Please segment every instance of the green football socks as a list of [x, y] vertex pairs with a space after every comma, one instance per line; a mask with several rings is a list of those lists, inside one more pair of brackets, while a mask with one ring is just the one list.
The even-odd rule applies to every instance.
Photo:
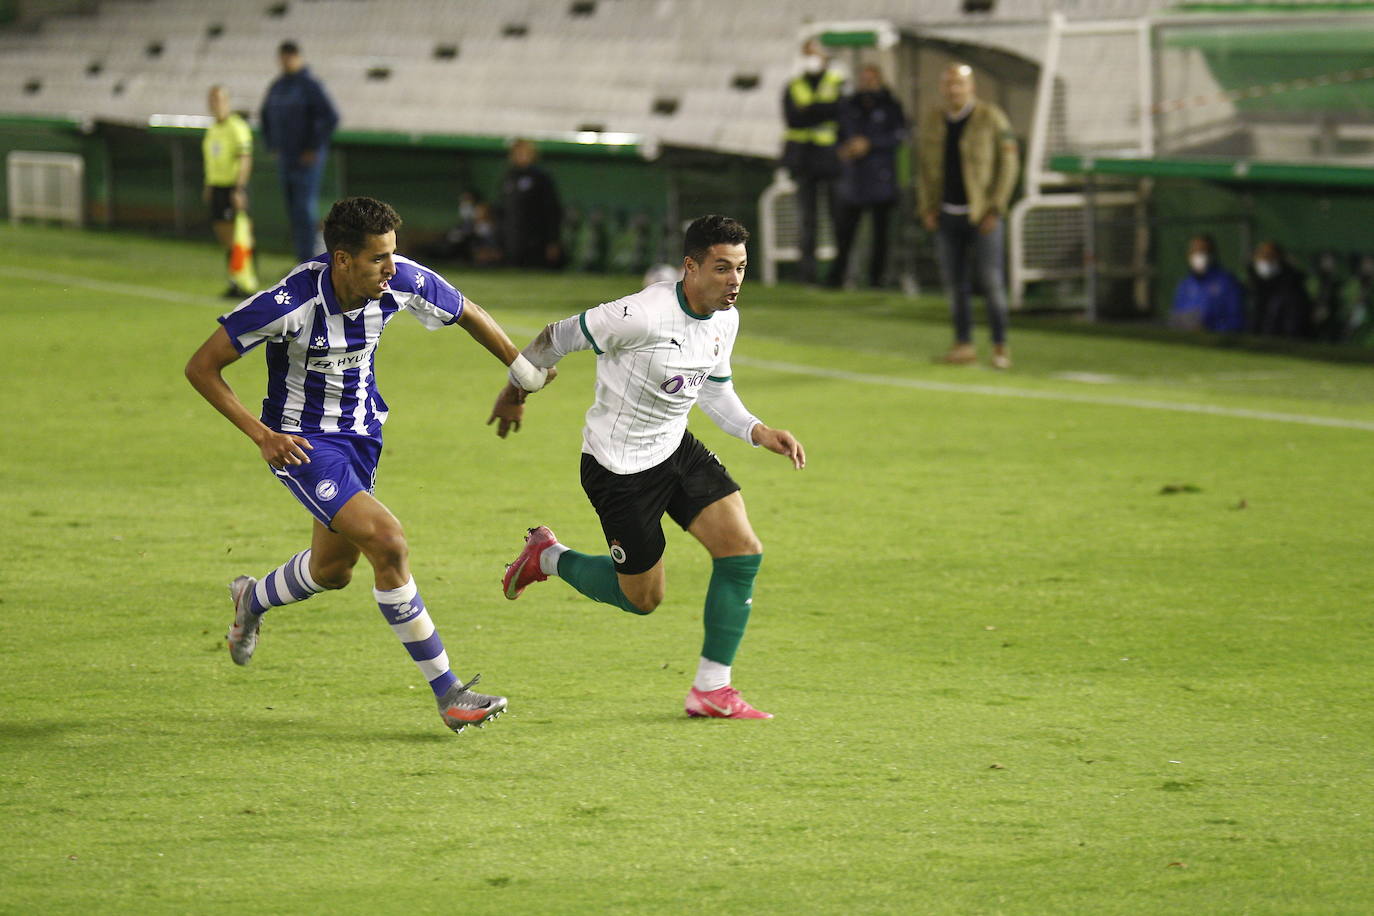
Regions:
[[717, 558], [713, 560], [713, 570], [706, 597], [704, 619], [705, 637], [701, 654], [704, 658], [727, 666], [731, 665], [745, 631], [751, 613], [753, 585], [762, 561], [762, 554]]
[[639, 609], [626, 597], [620, 587], [613, 559], [608, 555], [590, 556], [568, 548], [558, 557], [557, 575], [583, 595], [593, 600], [614, 606], [631, 613], [642, 615], [649, 613]]

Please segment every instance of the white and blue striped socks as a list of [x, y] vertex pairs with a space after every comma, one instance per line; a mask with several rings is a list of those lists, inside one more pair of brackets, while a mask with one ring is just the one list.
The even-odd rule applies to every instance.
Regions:
[[260, 615], [270, 608], [288, 605], [305, 600], [325, 590], [311, 578], [309, 567], [311, 550], [307, 549], [294, 556], [284, 564], [260, 579], [249, 595], [249, 611]]
[[412, 578], [404, 586], [390, 590], [374, 589], [374, 594], [382, 614], [403, 644], [437, 697], [441, 697], [457, 680], [450, 670], [448, 658], [441, 639], [434, 626]]

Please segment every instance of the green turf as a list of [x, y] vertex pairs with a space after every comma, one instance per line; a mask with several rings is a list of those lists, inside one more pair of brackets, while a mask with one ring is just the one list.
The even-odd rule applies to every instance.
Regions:
[[[418, 582], [460, 672], [511, 698], [508, 716], [458, 737], [442, 729], [427, 689], [372, 604], [365, 567], [353, 587], [268, 615], [257, 659], [239, 670], [223, 650], [229, 578], [267, 571], [304, 545], [309, 520], [258, 462], [255, 450], [186, 386], [180, 370], [219, 314], [217, 256], [210, 246], [0, 227], [6, 435], [0, 473], [0, 821], [0, 912], [1365, 913], [1373, 910], [1369, 524], [1374, 504], [1374, 375], [1370, 369], [1224, 347], [1080, 334], [1018, 322], [1013, 373], [932, 365], [948, 334], [936, 301], [746, 286], [735, 381], [749, 407], [807, 444], [805, 472], [692, 421], [742, 483], [766, 556], [735, 680], [773, 722], [690, 721], [680, 714], [699, 642], [708, 559], [684, 534], [670, 530], [668, 600], [648, 619], [592, 604], [554, 580], [506, 603], [497, 582], [526, 525], [547, 522], [571, 545], [597, 550], [599, 530], [577, 482], [578, 435], [593, 376], [590, 354], [570, 358], [555, 386], [531, 399], [526, 429], [504, 442], [482, 425], [503, 373], [457, 329], [432, 334], [398, 318], [379, 352], [379, 379], [393, 410], [377, 492], [406, 525]], [[631, 279], [491, 274], [453, 277], [523, 339], [544, 322], [630, 290]], [[1157, 409], [1159, 402], [1347, 420], [1347, 427]], [[263, 369], [256, 354], [229, 371], [245, 401], [260, 397]]]

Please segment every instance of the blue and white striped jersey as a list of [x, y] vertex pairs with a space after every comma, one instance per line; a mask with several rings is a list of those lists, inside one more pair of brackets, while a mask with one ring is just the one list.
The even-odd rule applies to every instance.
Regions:
[[435, 272], [398, 254], [394, 256], [396, 272], [383, 296], [349, 312], [342, 311], [333, 291], [329, 262], [324, 255], [298, 265], [278, 285], [247, 300], [219, 319], [240, 354], [265, 342], [268, 383], [260, 420], [275, 431], [300, 434], [339, 433], [377, 437], [389, 411], [377, 388], [373, 366], [376, 349], [384, 327], [400, 310], [407, 310], [430, 330], [457, 323], [464, 307], [464, 296]]

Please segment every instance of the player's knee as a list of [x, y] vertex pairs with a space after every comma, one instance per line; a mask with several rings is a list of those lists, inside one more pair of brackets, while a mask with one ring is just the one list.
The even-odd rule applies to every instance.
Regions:
[[335, 564], [330, 566], [323, 567], [318, 570], [312, 569], [310, 573], [320, 587], [327, 590], [336, 590], [344, 588], [351, 582], [353, 575], [353, 569], [351, 564]]
[[661, 584], [657, 584], [638, 590], [636, 594], [628, 596], [639, 614], [646, 615], [652, 613], [662, 602], [665, 596], [665, 587]]
[[402, 564], [408, 559], [408, 545], [403, 531], [398, 525], [379, 530], [369, 540], [367, 554], [373, 565], [393, 566]]

